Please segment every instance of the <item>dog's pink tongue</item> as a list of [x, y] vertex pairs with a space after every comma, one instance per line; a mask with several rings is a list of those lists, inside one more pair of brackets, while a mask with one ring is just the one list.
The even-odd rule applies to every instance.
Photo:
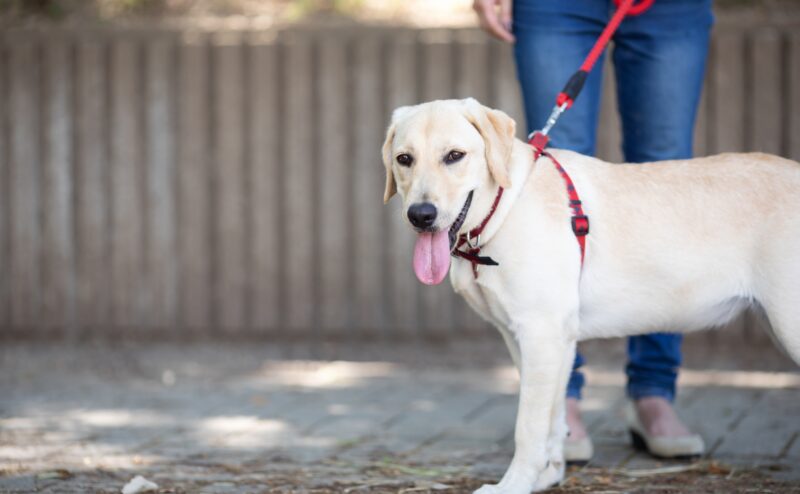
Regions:
[[441, 283], [447, 274], [450, 263], [450, 244], [447, 229], [436, 233], [420, 233], [415, 245], [413, 263], [415, 274], [422, 283], [429, 285], [435, 285]]

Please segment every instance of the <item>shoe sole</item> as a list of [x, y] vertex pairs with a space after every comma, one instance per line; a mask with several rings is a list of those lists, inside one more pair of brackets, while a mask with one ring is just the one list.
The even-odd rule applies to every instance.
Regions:
[[632, 443], [634, 449], [647, 453], [655, 458], [661, 459], [690, 461], [698, 459], [703, 455], [697, 454], [665, 456], [653, 452], [649, 449], [645, 440], [640, 434], [633, 430], [629, 430]]

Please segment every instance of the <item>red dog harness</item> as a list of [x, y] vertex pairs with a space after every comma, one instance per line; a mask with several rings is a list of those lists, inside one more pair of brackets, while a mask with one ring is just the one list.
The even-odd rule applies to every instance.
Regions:
[[[548, 137], [536, 131], [528, 143], [533, 147], [534, 162], [541, 156], [546, 156], [553, 162], [565, 182], [569, 201], [569, 205], [572, 210], [571, 226], [580, 248], [582, 266], [585, 255], [586, 236], [589, 232], [589, 218], [583, 213], [582, 204], [573, 182], [567, 172], [553, 156], [544, 149], [548, 141]], [[479, 225], [468, 232], [460, 235], [452, 252], [453, 256], [462, 258], [471, 262], [474, 278], [478, 277], [478, 265], [499, 265], [491, 257], [479, 255], [481, 250], [480, 236], [495, 212], [504, 192], [503, 188], [499, 187], [493, 203], [487, 215]], [[466, 245], [466, 250], [459, 250]]]
[[569, 199], [569, 205], [572, 210], [571, 226], [580, 247], [581, 259], [581, 266], [583, 264], [585, 256], [586, 242], [586, 237], [589, 233], [589, 218], [584, 213], [582, 207], [582, 203], [573, 182], [567, 172], [553, 156], [545, 150], [549, 138], [540, 132], [535, 132], [529, 141], [534, 150], [534, 159], [536, 160], [543, 155], [548, 157], [554, 164], [564, 180], [566, 184], [567, 192]]

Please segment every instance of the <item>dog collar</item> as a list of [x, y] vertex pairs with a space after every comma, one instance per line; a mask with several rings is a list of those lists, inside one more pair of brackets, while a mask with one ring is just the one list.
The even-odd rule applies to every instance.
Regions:
[[[474, 278], [478, 277], [477, 265], [490, 265], [495, 266], [500, 264], [490, 257], [486, 256], [480, 256], [481, 247], [480, 242], [480, 236], [495, 212], [502, 196], [504, 191], [503, 187], [499, 187], [493, 203], [487, 215], [479, 225], [466, 233], [460, 235], [453, 250], [450, 254], [455, 257], [460, 257], [471, 262]], [[465, 209], [468, 209], [472, 196], [471, 192], [464, 207], [461, 212], [465, 214]], [[459, 249], [466, 244], [466, 250]]]

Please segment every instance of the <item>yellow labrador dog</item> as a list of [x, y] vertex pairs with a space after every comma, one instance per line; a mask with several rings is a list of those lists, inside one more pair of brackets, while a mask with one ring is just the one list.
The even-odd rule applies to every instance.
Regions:
[[[514, 458], [499, 484], [483, 486], [476, 492], [521, 494], [543, 489], [563, 479], [563, 442], [567, 433], [564, 417], [565, 390], [577, 341], [592, 338], [632, 335], [650, 331], [687, 331], [724, 324], [754, 301], [764, 307], [776, 337], [794, 360], [800, 362], [800, 163], [764, 154], [724, 154], [712, 157], [647, 164], [613, 164], [564, 150], [550, 151], [572, 178], [591, 222], [583, 266], [573, 229], [565, 182], [549, 157], [534, 161], [531, 146], [515, 138], [515, 122], [505, 114], [470, 99], [437, 101], [395, 110], [382, 151], [387, 173], [384, 201], [400, 192], [404, 216], [418, 235], [413, 264], [419, 280], [427, 284], [440, 283], [449, 271], [451, 284], [479, 314], [500, 329], [521, 375]], [[485, 221], [502, 185], [504, 192], [480, 237], [469, 241], [499, 265], [479, 265], [475, 273], [470, 261], [450, 256], [456, 238]]]

